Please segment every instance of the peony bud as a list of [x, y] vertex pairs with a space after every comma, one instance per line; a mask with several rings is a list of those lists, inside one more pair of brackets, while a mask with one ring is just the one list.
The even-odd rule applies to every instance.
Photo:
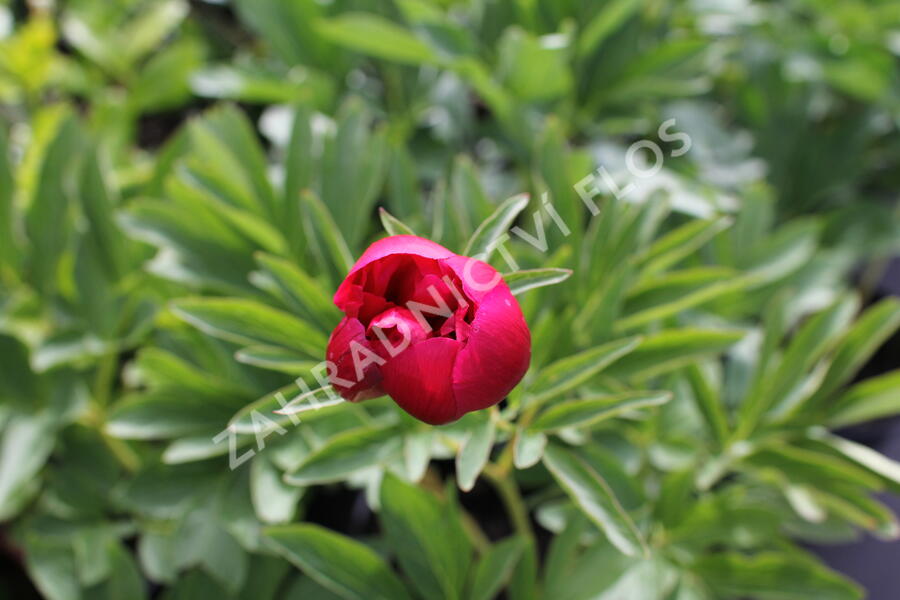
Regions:
[[387, 394], [411, 416], [433, 425], [455, 421], [467, 412], [486, 408], [500, 402], [524, 376], [530, 361], [530, 334], [519, 305], [499, 273], [481, 260], [460, 256], [427, 239], [400, 234], [375, 242], [362, 255], [335, 293], [334, 303], [346, 315], [331, 334], [327, 351], [332, 385], [345, 399], [355, 402]]

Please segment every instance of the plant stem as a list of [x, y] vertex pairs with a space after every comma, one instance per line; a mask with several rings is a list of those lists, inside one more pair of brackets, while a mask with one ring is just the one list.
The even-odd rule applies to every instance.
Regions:
[[491, 464], [486, 466], [483, 473], [496, 489], [512, 522], [515, 531], [527, 541], [534, 541], [534, 535], [531, 525], [527, 508], [515, 482], [508, 473], [501, 473], [496, 465]]

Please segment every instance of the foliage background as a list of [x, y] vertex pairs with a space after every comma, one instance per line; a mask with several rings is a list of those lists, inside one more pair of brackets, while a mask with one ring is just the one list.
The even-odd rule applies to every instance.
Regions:
[[[861, 588], [821, 565], [803, 544], [849, 540], [860, 532], [896, 539], [896, 517], [871, 494], [900, 487], [900, 464], [831, 431], [899, 412], [900, 398], [896, 353], [874, 372], [871, 359], [900, 326], [900, 301], [880, 297], [886, 263], [899, 247], [900, 2], [842, 0], [736, 1], [422, 0], [237, 0], [227, 1], [0, 2], [0, 510], [9, 594], [52, 598], [492, 598], [502, 589], [508, 598], [856, 598]], [[385, 399], [303, 413], [300, 426], [274, 414], [276, 390], [296, 394], [295, 377], [309, 381], [337, 316], [329, 296], [364, 246], [384, 233], [411, 229], [460, 252], [515, 224], [532, 233], [545, 190], [573, 232], [563, 237], [546, 218], [549, 251], [543, 255], [515, 238], [508, 246], [525, 273], [513, 275], [534, 339], [533, 368], [502, 407], [435, 429], [413, 421]], [[599, 216], [588, 213], [572, 186], [601, 165], [622, 177], [626, 147], [644, 137], [660, 143], [667, 156], [663, 170], [622, 201], [598, 196]], [[237, 433], [238, 453], [261, 446], [254, 432], [254, 408], [284, 428], [261, 439], [266, 448], [232, 472], [226, 444], [211, 441], [229, 423]], [[691, 151], [677, 158], [656, 129], [670, 117], [692, 138]]]

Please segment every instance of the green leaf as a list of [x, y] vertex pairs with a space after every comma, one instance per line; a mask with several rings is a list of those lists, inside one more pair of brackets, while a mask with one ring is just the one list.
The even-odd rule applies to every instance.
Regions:
[[697, 364], [693, 364], [687, 370], [688, 379], [692, 387], [693, 397], [699, 411], [706, 423], [712, 437], [720, 444], [726, 441], [729, 430], [729, 425], [725, 405], [718, 392], [722, 388], [717, 388], [711, 380], [708, 370]]
[[312, 125], [312, 110], [304, 105], [295, 106], [291, 132], [284, 161], [285, 177], [283, 189], [283, 230], [293, 257], [300, 258], [304, 256], [306, 249], [306, 240], [302, 222], [301, 207], [302, 191], [311, 188], [314, 173], [317, 165], [313, 150], [314, 144]]
[[487, 261], [504, 235], [518, 216], [527, 206], [529, 202], [529, 195], [521, 194], [510, 198], [500, 204], [493, 214], [480, 224], [466, 245], [463, 255]]
[[[321, 387], [317, 384], [308, 387], [307, 392], [295, 383], [291, 383], [270, 393], [247, 405], [234, 414], [229, 422], [228, 427], [238, 434], [255, 434], [260, 426], [258, 421], [260, 415], [283, 427], [299, 416], [292, 416], [302, 412], [302, 421], [309, 421], [324, 417], [334, 412], [350, 408], [344, 400], [335, 394], [331, 396], [328, 392], [330, 387]], [[290, 412], [285, 414], [275, 411], [283, 411], [286, 406]]]
[[323, 12], [323, 7], [316, 2], [290, 2], [286, 3], [281, 0], [236, 0], [235, 7], [242, 20], [273, 48], [276, 54], [288, 65], [312, 64], [321, 66], [334, 60], [325, 43], [316, 30], [316, 25]]
[[779, 363], [774, 373], [760, 373], [759, 383], [741, 408], [741, 419], [738, 426], [738, 435], [742, 437], [754, 429], [759, 421], [768, 410], [776, 408], [788, 398], [789, 394], [818, 360], [836, 344], [838, 338], [850, 323], [859, 305], [859, 299], [854, 295], [847, 295], [842, 297], [829, 307], [810, 318], [805, 322], [794, 336]]
[[568, 427], [588, 427], [630, 411], [659, 406], [671, 400], [671, 392], [647, 391], [645, 392], [633, 392], [580, 399], [555, 404], [539, 415], [535, 422], [530, 425], [530, 429], [537, 431], [554, 431]]
[[95, 253], [97, 259], [105, 270], [108, 281], [116, 281], [125, 273], [127, 256], [125, 242], [121, 232], [113, 219], [113, 215], [116, 203], [108, 183], [108, 173], [102, 167], [95, 149], [87, 151], [82, 169], [79, 195], [82, 207], [90, 228], [87, 242]]
[[[356, 251], [368, 229], [373, 207], [382, 191], [389, 158], [389, 152], [386, 126], [377, 123], [369, 106], [357, 98], [351, 98], [340, 107], [335, 128], [325, 138], [318, 172], [323, 203], [351, 250]], [[338, 242], [329, 242], [327, 237], [337, 237], [329, 231], [324, 240], [330, 244], [329, 249], [333, 253]], [[316, 227], [328, 227], [327, 218], [321, 217], [321, 223], [315, 223]], [[306, 234], [310, 241], [320, 239], [310, 235], [309, 226]], [[340, 272], [341, 279], [345, 273], [345, 269]]]
[[547, 443], [547, 437], [542, 433], [519, 429], [516, 433], [513, 450], [514, 464], [518, 469], [526, 469], [538, 463], [541, 459]]
[[900, 484], [900, 463], [868, 447], [831, 434], [824, 430], [814, 429], [809, 436], [820, 441], [847, 458], [876, 474], [896, 484]]
[[766, 236], [764, 243], [751, 251], [741, 265], [745, 272], [751, 272], [759, 276], [761, 281], [768, 282], [776, 281], [796, 271], [808, 263], [818, 249], [819, 224], [814, 221], [796, 220], [783, 226], [773, 235]]
[[306, 360], [301, 356], [291, 351], [282, 348], [270, 346], [251, 346], [242, 349], [235, 353], [235, 359], [239, 362], [265, 369], [296, 375], [307, 373], [318, 365], [318, 362]]
[[884, 342], [892, 336], [900, 327], [900, 300], [893, 298], [885, 298], [867, 309], [853, 325], [839, 344], [826, 376], [811, 402], [827, 397], [848, 380], [865, 364]]
[[744, 460], [750, 465], [781, 470], [791, 482], [807, 482], [813, 486], [827, 487], [831, 481], [840, 481], [877, 491], [882, 487], [880, 480], [864, 469], [860, 469], [853, 463], [844, 459], [840, 455], [782, 444], [773, 444], [757, 451]]
[[900, 412], [900, 369], [866, 380], [853, 386], [838, 398], [835, 403], [827, 422], [829, 426], [840, 427], [861, 423], [875, 419], [892, 416]]
[[382, 521], [390, 544], [401, 566], [421, 595], [426, 598], [458, 599], [463, 597], [472, 550], [467, 537], [455, 512], [440, 504], [435, 497], [423, 489], [405, 483], [388, 473], [383, 480], [381, 491]]
[[[207, 396], [185, 388], [167, 387], [128, 396], [116, 404], [107, 417], [105, 428], [109, 435], [122, 439], [170, 439], [203, 432], [216, 431], [223, 429], [234, 409], [221, 401], [216, 401]], [[239, 406], [240, 399], [232, 398], [233, 406]]]
[[813, 496], [817, 502], [827, 509], [829, 513], [857, 527], [863, 528], [872, 532], [880, 539], [887, 541], [896, 540], [900, 531], [896, 518], [890, 508], [872, 498], [865, 492], [845, 486], [832, 486], [826, 490], [810, 490]]
[[856, 585], [796, 552], [791, 554], [768, 552], [749, 556], [732, 553], [715, 554], [702, 557], [695, 564], [693, 569], [707, 584], [724, 597], [751, 597], [763, 600], [798, 600], [808, 598], [824, 600], [855, 600], [863, 597], [862, 592]]
[[318, 258], [322, 269], [329, 273], [335, 282], [341, 281], [353, 264], [353, 259], [345, 239], [328, 210], [318, 197], [307, 191], [301, 195], [301, 204], [304, 216], [304, 223], [306, 236], [314, 253]]
[[125, 550], [119, 542], [108, 546], [107, 551], [112, 562], [111, 576], [104, 583], [88, 592], [91, 597], [100, 600], [116, 600], [122, 598], [130, 598], [136, 600], [147, 598], [146, 583], [136, 564], [130, 552]]
[[635, 337], [630, 337], [605, 344], [555, 362], [541, 370], [540, 374], [534, 384], [528, 388], [528, 393], [531, 397], [530, 403], [542, 403], [577, 387], [610, 365], [618, 361], [636, 349], [641, 342], [641, 338]]
[[754, 275], [738, 275], [724, 270], [700, 268], [674, 272], [658, 278], [633, 290], [624, 310], [627, 315], [615, 322], [615, 330], [620, 332], [630, 330], [677, 314], [688, 309], [702, 305], [727, 294], [731, 294], [747, 288], [758, 281]]
[[25, 562], [29, 575], [42, 595], [49, 600], [80, 600], [81, 594], [73, 555], [69, 549], [41, 539], [31, 539], [26, 541]]
[[673, 230], [657, 240], [643, 252], [639, 256], [637, 260], [641, 265], [640, 272], [642, 280], [646, 280], [676, 264], [696, 251], [716, 235], [730, 226], [733, 220], [729, 217], [722, 217], [717, 219], [707, 221], [699, 219], [693, 220]]
[[384, 208], [380, 206], [379, 211], [379, 216], [382, 224], [385, 230], [390, 236], [401, 235], [416, 235], [415, 232], [401, 221], [392, 215]]
[[34, 284], [40, 292], [48, 293], [56, 288], [57, 282], [57, 270], [70, 236], [68, 215], [70, 210], [67, 182], [70, 165], [77, 152], [79, 140], [77, 123], [73, 118], [63, 117], [43, 157], [37, 177], [36, 187], [25, 217], [25, 228], [30, 244], [30, 259]]
[[545, 286], [553, 285], [566, 280], [574, 273], [571, 269], [557, 268], [542, 268], [538, 269], [522, 270], [509, 273], [503, 275], [504, 280], [509, 286], [512, 293], [517, 295], [529, 290]]
[[[175, 465], [205, 460], [214, 457], [226, 455], [230, 450], [228, 440], [220, 440], [216, 437], [220, 432], [222, 427], [220, 423], [216, 429], [210, 428], [205, 433], [201, 433], [192, 437], [184, 437], [173, 441], [167, 446], [162, 455], [162, 462], [167, 465]], [[238, 436], [235, 440], [235, 448], [241, 448], [245, 447], [253, 441], [252, 437], [246, 436], [242, 437]]]
[[410, 595], [387, 563], [373, 551], [361, 543], [316, 525], [304, 524], [268, 527], [262, 533], [279, 553], [323, 586], [349, 600], [398, 600], [409, 599]]
[[14, 269], [14, 255], [16, 251], [14, 232], [14, 224], [13, 199], [14, 183], [11, 165], [10, 166], [6, 131], [4, 126], [0, 126], [0, 278], [4, 277], [6, 268]]
[[490, 547], [476, 565], [467, 597], [471, 600], [492, 600], [509, 580], [525, 548], [525, 543], [520, 537], [516, 536], [504, 540]]
[[323, 37], [340, 46], [366, 54], [376, 58], [413, 65], [438, 63], [439, 58], [433, 49], [405, 29], [381, 17], [366, 13], [345, 12], [338, 17], [319, 21], [316, 25], [316, 31]]
[[744, 336], [744, 332], [739, 330], [682, 328], [662, 331], [645, 337], [629, 355], [618, 361], [607, 370], [607, 374], [614, 377], [644, 378], [670, 371], [691, 363], [702, 357], [717, 354], [728, 348]]
[[635, 0], [616, 0], [604, 4], [593, 18], [588, 22], [580, 33], [578, 44], [578, 57], [586, 57], [592, 54], [605, 40], [625, 23], [640, 7], [641, 3]]
[[257, 253], [254, 257], [260, 266], [276, 283], [292, 307], [297, 309], [304, 317], [324, 331], [330, 332], [340, 319], [340, 313], [336, 308], [328, 294], [324, 290], [322, 284], [311, 277], [297, 265], [285, 259], [264, 253]]
[[237, 343], [247, 344], [275, 345], [298, 350], [308, 356], [317, 358], [323, 355], [327, 340], [322, 332], [303, 321], [289, 314], [252, 300], [233, 298], [187, 298], [173, 302], [172, 309], [175, 314], [207, 334]]
[[606, 481], [585, 461], [570, 451], [558, 445], [552, 444], [546, 448], [543, 458], [544, 464], [564, 490], [581, 510], [604, 532], [611, 543], [623, 553], [629, 556], [647, 556], [649, 551], [638, 529], [616, 498]]
[[489, 458], [495, 435], [495, 423], [487, 413], [476, 425], [469, 427], [469, 434], [456, 457], [456, 468], [459, 488], [466, 492], [471, 490]]
[[401, 450], [401, 437], [397, 430], [390, 428], [380, 428], [372, 427], [352, 429], [335, 436], [308, 456], [304, 462], [294, 471], [286, 476], [285, 480], [292, 485], [310, 485], [320, 483], [338, 481], [359, 470], [380, 464], [399, 454]]
[[115, 51], [125, 60], [127, 64], [132, 65], [146, 54], [158, 48], [163, 40], [177, 27], [188, 13], [189, 9], [187, 3], [182, 0], [166, 0], [151, 4], [117, 33], [118, 44]]
[[304, 490], [287, 484], [282, 479], [282, 474], [266, 452], [255, 457], [251, 464], [250, 483], [250, 494], [257, 515], [262, 522], [271, 524], [288, 522], [292, 520], [295, 514], [299, 500]]
[[0, 520], [6, 521], [13, 517], [39, 489], [38, 473], [49, 457], [54, 445], [54, 428], [50, 419], [44, 416], [14, 415], [3, 426], [0, 441], [0, 506]]
[[573, 79], [568, 59], [568, 48], [559, 41], [568, 42], [568, 38], [560, 34], [555, 37], [554, 44], [545, 44], [543, 40], [516, 26], [512, 26], [506, 29], [498, 45], [498, 59], [497, 74], [499, 81], [519, 98], [526, 102], [546, 101], [562, 96], [572, 87]]

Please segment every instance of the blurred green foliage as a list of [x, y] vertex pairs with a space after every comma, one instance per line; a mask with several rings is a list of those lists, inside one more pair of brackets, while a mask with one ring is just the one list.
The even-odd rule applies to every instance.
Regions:
[[[900, 4], [894, 0], [689, 1], [585, 0], [309, 0], [0, 2], [0, 519], [32, 582], [50, 600], [147, 597], [161, 588], [162, 598], [492, 598], [502, 589], [508, 598], [857, 598], [860, 590], [801, 550], [800, 541], [846, 541], [862, 529], [893, 540], [897, 520], [870, 492], [900, 489], [900, 465], [828, 430], [900, 412], [898, 370], [856, 382], [855, 375], [900, 325], [900, 301], [871, 298], [882, 261], [899, 249]], [[314, 369], [339, 316], [329, 298], [354, 259], [382, 230], [415, 232], [459, 252], [489, 247], [490, 235], [516, 225], [533, 236], [546, 227], [546, 254], [513, 235], [506, 247], [519, 267], [510, 276], [534, 336], [533, 367], [503, 406], [437, 429], [414, 422], [385, 398], [302, 413], [300, 425], [273, 410], [298, 392], [295, 377], [315, 387]], [[661, 145], [665, 165], [622, 200], [601, 191], [592, 216], [575, 186], [602, 166], [624, 187], [628, 144], [645, 138]], [[306, 516], [334, 484], [361, 493], [379, 527], [360, 526], [350, 513], [329, 529]], [[459, 498], [481, 481], [494, 486], [499, 505], [487, 515], [514, 533], [490, 540]], [[542, 210], [545, 191], [571, 232], [565, 236]], [[858, 290], [849, 276], [861, 266], [865, 274]], [[688, 151], [673, 137], [675, 131], [690, 135]], [[228, 454], [249, 457], [231, 471]], [[491, 262], [511, 269], [499, 252]]]

